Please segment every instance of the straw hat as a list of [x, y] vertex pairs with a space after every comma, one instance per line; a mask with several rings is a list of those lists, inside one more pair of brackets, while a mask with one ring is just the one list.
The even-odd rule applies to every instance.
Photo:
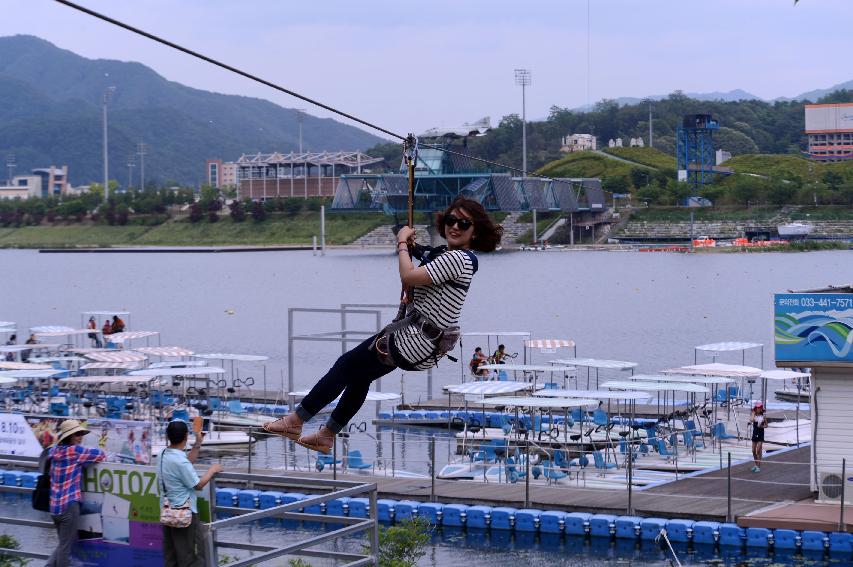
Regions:
[[68, 437], [77, 433], [89, 434], [89, 430], [82, 426], [80, 422], [76, 420], [70, 419], [64, 421], [60, 424], [59, 433], [57, 441], [57, 444], [61, 442]]

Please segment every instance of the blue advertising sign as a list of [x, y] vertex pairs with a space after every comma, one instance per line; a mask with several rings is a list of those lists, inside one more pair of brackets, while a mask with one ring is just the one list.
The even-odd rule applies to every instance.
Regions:
[[853, 363], [853, 293], [778, 293], [774, 298], [775, 357], [777, 362]]

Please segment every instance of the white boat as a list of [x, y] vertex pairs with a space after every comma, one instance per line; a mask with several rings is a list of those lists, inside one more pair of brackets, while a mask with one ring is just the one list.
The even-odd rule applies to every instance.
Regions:
[[803, 238], [809, 235], [813, 229], [812, 225], [799, 222], [794, 222], [777, 226], [777, 230], [780, 237], [801, 237]]

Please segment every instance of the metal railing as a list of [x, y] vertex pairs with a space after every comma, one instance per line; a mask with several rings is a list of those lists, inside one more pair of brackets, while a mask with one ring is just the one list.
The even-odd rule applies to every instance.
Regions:
[[[298, 477], [276, 477], [265, 475], [234, 473], [219, 473], [211, 483], [211, 491], [215, 494], [215, 484], [223, 482], [273, 488], [296, 487], [314, 489], [331, 489], [331, 492], [261, 510], [232, 507], [216, 507], [215, 497], [211, 503], [211, 517], [215, 519], [217, 511], [235, 515], [206, 524], [209, 531], [206, 543], [208, 564], [212, 566], [218, 565], [217, 548], [226, 548], [253, 551], [259, 554], [229, 563], [232, 567], [248, 566], [289, 554], [328, 558], [346, 561], [345, 567], [356, 567], [364, 565], [377, 565], [379, 553], [379, 529], [377, 519], [377, 485], [373, 483]], [[255, 521], [265, 518], [278, 518], [344, 525], [335, 529], [281, 546], [260, 545], [240, 542], [217, 540], [217, 532], [222, 529]], [[302, 508], [325, 503], [340, 498], [367, 495], [369, 517], [363, 519], [296, 512]], [[315, 546], [341, 537], [354, 535], [368, 531], [370, 555], [310, 549]]]
[[[345, 561], [344, 566], [349, 567], [378, 564], [379, 548], [379, 528], [377, 520], [377, 487], [375, 483], [338, 480], [222, 472], [210, 482], [211, 499], [210, 506], [212, 522], [204, 525], [207, 533], [206, 546], [207, 566], [218, 566], [218, 548], [250, 551], [254, 555], [228, 563], [233, 567], [247, 566], [285, 555], [299, 555]], [[315, 535], [307, 534], [304, 539], [290, 536], [288, 545], [276, 546], [221, 540], [216, 535], [222, 529], [246, 524], [265, 518], [278, 518], [343, 526]], [[292, 488], [329, 491], [300, 500], [265, 509], [252, 509], [216, 506], [216, 483], [273, 489]], [[326, 503], [335, 499], [365, 495], [369, 502], [367, 519], [298, 512], [302, 508]], [[325, 542], [367, 532], [369, 553], [359, 554], [312, 548]], [[38, 458], [1, 455], [0, 465], [30, 470], [38, 469]], [[5, 524], [47, 529], [55, 529], [52, 521], [0, 516], [0, 525]], [[51, 554], [33, 550], [0, 548], [0, 556], [6, 555], [34, 559], [47, 559]], [[30, 494], [33, 488], [0, 484], [0, 492]], [[229, 518], [215, 519], [218, 512], [230, 514]]]

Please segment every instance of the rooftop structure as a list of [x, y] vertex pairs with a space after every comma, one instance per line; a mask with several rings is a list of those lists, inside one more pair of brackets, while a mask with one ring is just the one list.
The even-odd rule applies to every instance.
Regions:
[[560, 152], [569, 153], [580, 151], [597, 150], [597, 145], [596, 138], [591, 134], [579, 134], [575, 133], [562, 138]]
[[[479, 200], [488, 211], [525, 211], [532, 210], [573, 212], [602, 210], [607, 208], [599, 179], [558, 179], [513, 177], [510, 173], [492, 168], [461, 153], [459, 145], [446, 145], [453, 153], [437, 148], [424, 148], [419, 151], [415, 172], [415, 210], [428, 213], [446, 208], [453, 199], [460, 195]], [[338, 182], [332, 207], [338, 209], [382, 211], [389, 214], [406, 211], [408, 201], [408, 182], [401, 166], [401, 173], [375, 174], [342, 174]]]
[[823, 104], [805, 105], [805, 132], [808, 137], [808, 157], [821, 161], [839, 161], [853, 158], [853, 103], [843, 103], [839, 104]]
[[33, 169], [31, 174], [14, 176], [4, 185], [0, 185], [0, 198], [55, 197], [69, 193], [71, 187], [68, 181], [68, 168], [66, 164], [61, 167], [51, 165], [50, 167]]
[[285, 154], [278, 152], [266, 154], [243, 154], [236, 162], [236, 180], [240, 198], [261, 199], [279, 197], [303, 197], [330, 196], [334, 195], [337, 181], [342, 174], [353, 173], [360, 173], [364, 167], [381, 162], [383, 158], [376, 158], [360, 152], [327, 152], [292, 152]]

